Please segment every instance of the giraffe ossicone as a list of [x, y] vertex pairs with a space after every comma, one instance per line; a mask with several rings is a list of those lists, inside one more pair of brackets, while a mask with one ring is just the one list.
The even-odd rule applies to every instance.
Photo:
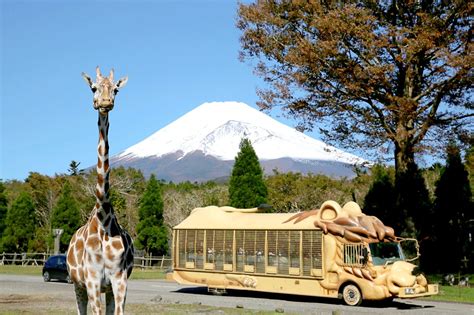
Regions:
[[114, 107], [116, 94], [127, 82], [127, 76], [114, 83], [114, 72], [112, 68], [108, 76], [104, 77], [97, 66], [95, 83], [87, 74], [82, 72], [82, 76], [93, 92], [93, 106], [99, 113], [98, 125], [99, 129], [96, 195], [96, 203], [86, 224], [79, 228], [73, 236], [70, 242], [67, 254], [67, 264], [70, 276], [75, 288], [78, 314], [86, 314], [88, 301], [94, 314], [101, 314], [100, 295], [105, 292], [106, 298], [106, 314], [123, 314], [124, 310], [127, 290], [127, 283], [133, 267], [133, 257], [134, 249], [131, 237], [119, 224], [109, 199], [109, 174], [110, 170], [109, 161], [109, 148], [108, 141], [109, 119], [108, 114]]

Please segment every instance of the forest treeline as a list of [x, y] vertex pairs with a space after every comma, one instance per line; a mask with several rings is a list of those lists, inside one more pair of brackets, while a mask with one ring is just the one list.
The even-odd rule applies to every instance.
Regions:
[[[419, 190], [417, 203], [421, 212], [404, 214], [394, 195], [395, 173], [393, 167], [375, 165], [370, 171], [356, 170], [356, 176], [351, 179], [345, 178], [335, 179], [324, 175], [292, 173], [281, 173], [274, 169], [272, 175], [263, 177], [268, 192], [267, 201], [273, 212], [293, 212], [316, 209], [325, 201], [331, 199], [343, 204], [352, 200], [358, 202], [366, 214], [375, 215], [388, 225], [394, 227], [397, 235], [419, 238], [423, 255], [431, 260], [442, 246], [450, 249], [450, 254], [439, 255], [435, 259], [439, 260], [443, 255], [449, 257], [449, 261], [424, 268], [433, 271], [453, 271], [461, 269], [472, 269], [474, 210], [472, 206], [472, 190], [474, 178], [474, 150], [470, 150], [462, 161], [458, 150], [448, 153], [445, 164], [437, 164], [421, 170], [408, 181], [407, 188]], [[62, 228], [64, 232], [61, 238], [61, 252], [66, 250], [71, 236], [88, 218], [95, 204], [94, 194], [96, 181], [96, 172], [79, 172], [73, 167], [69, 173], [47, 176], [32, 171], [24, 181], [14, 180], [0, 182], [0, 252], [16, 252], [31, 251], [36, 252], [53, 251], [53, 228]], [[187, 217], [193, 208], [211, 205], [223, 206], [230, 204], [229, 184], [212, 182], [202, 183], [175, 183], [158, 181], [161, 200], [159, 219], [169, 240], [171, 228]], [[140, 209], [145, 207], [144, 197], [152, 179], [148, 179], [137, 169], [119, 167], [112, 169], [110, 177], [111, 189], [111, 200], [120, 224], [136, 239], [139, 233]]]

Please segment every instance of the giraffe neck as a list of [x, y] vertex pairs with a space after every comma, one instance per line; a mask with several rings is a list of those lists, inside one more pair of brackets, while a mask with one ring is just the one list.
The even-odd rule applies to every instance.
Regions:
[[110, 204], [109, 193], [110, 184], [109, 183], [109, 175], [110, 171], [109, 162], [109, 149], [108, 140], [109, 120], [108, 114], [103, 114], [99, 113], [98, 125], [99, 131], [98, 151], [97, 172], [96, 197], [97, 204], [96, 205], [96, 209], [99, 219], [103, 222], [113, 217], [114, 213]]

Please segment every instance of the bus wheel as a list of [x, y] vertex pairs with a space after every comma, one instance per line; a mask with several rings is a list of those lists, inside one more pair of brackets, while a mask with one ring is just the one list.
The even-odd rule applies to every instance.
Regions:
[[362, 302], [362, 295], [359, 289], [356, 285], [350, 284], [346, 284], [348, 285], [345, 285], [342, 291], [342, 297], [345, 303], [346, 304], [352, 306], [357, 306], [361, 304]]

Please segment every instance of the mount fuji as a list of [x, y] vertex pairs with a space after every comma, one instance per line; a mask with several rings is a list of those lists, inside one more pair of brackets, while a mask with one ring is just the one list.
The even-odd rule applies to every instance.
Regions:
[[235, 102], [214, 102], [203, 104], [143, 140], [111, 158], [111, 165], [139, 168], [147, 177], [153, 172], [158, 178], [173, 182], [190, 181], [204, 182], [209, 180], [224, 179], [230, 176], [235, 157], [239, 150], [239, 145], [242, 138], [248, 138], [251, 142], [266, 174], [271, 174], [275, 168], [280, 172], [294, 171], [304, 173], [323, 174], [333, 177], [354, 177], [353, 166], [367, 164], [366, 160], [326, 144], [277, 121], [265, 114], [243, 103]]

